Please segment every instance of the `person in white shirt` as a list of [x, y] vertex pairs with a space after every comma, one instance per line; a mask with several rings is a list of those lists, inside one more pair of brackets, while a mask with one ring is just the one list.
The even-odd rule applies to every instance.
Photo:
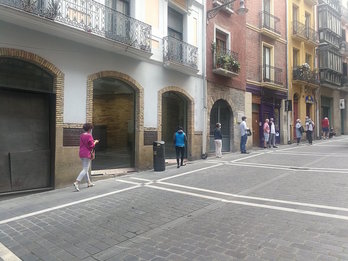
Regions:
[[248, 135], [247, 134], [247, 130], [248, 128], [246, 124], [246, 118], [244, 115], [242, 118], [242, 122], [240, 124], [241, 139], [240, 146], [240, 150], [242, 154], [247, 154], [250, 153], [246, 151], [246, 144]]
[[315, 125], [313, 121], [307, 116], [306, 117], [306, 123], [305, 121], [306, 127], [306, 133], [307, 139], [310, 145], [312, 145], [312, 135], [314, 128]]
[[270, 149], [273, 145], [273, 148], [277, 148], [276, 144], [275, 146], [275, 141], [276, 133], [274, 119], [272, 118], [271, 117], [269, 122], [270, 130], [270, 136], [268, 145]]

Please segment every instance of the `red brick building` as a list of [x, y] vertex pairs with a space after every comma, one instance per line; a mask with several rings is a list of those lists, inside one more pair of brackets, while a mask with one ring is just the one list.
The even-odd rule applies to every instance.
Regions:
[[239, 118], [245, 114], [246, 59], [245, 54], [246, 29], [245, 22], [245, 15], [238, 15], [237, 12], [241, 7], [238, 0], [218, 11], [215, 16], [209, 11], [228, 2], [228, 0], [207, 0], [207, 10], [206, 51], [207, 104], [208, 126], [208, 152], [214, 151], [214, 144], [213, 133], [216, 123], [220, 122], [222, 125], [223, 147], [222, 151], [239, 151], [240, 135], [238, 126]]
[[287, 63], [286, 30], [287, 26], [286, 15], [286, 0], [250, 0], [246, 3], [251, 7], [246, 15], [246, 47], [247, 51], [246, 62], [246, 91], [251, 93], [252, 126], [253, 136], [253, 146], [258, 146], [263, 143], [262, 123], [267, 118], [274, 118], [277, 132], [276, 139], [278, 144], [287, 142], [287, 126], [286, 121], [283, 116], [284, 112], [284, 101], [287, 97]]

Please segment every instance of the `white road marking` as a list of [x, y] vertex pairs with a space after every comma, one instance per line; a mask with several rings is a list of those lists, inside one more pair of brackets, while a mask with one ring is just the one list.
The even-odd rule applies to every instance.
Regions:
[[153, 180], [151, 180], [142, 178], [134, 177], [128, 177], [131, 179], [143, 181], [148, 182]]
[[21, 259], [17, 257], [17, 256], [1, 243], [0, 244], [0, 259], [4, 260], [5, 261], [21, 261]]
[[347, 155], [340, 153], [321, 153], [303, 152], [289, 152], [277, 151], [272, 153], [279, 155], [285, 155], [302, 156], [306, 156], [323, 157], [333, 157], [348, 158], [348, 155]]
[[238, 161], [247, 159], [255, 157], [262, 155], [263, 155], [266, 153], [264, 152], [260, 153], [258, 153], [254, 154], [254, 153], [248, 156], [233, 160], [230, 162], [238, 162]]
[[325, 209], [348, 212], [348, 208], [339, 207], [335, 207], [324, 205], [315, 204], [298, 202], [282, 200], [278, 200], [269, 198], [258, 197], [248, 196], [223, 192], [200, 188], [188, 186], [177, 184], [165, 182], [159, 182], [156, 184], [161, 184], [182, 188], [199, 191], [204, 192], [221, 195], [234, 197], [238, 198], [255, 200], [260, 201], [264, 201], [278, 203], [291, 205], [295, 205], [309, 207]]
[[197, 172], [208, 169], [213, 168], [224, 165], [220, 163], [215, 165], [214, 165], [198, 169], [183, 173], [179, 174], [164, 178], [157, 180], [158, 182], [171, 179], [186, 175], [187, 175]]
[[192, 196], [207, 199], [209, 199], [226, 203], [236, 204], [240, 205], [251, 206], [261, 208], [276, 210], [301, 214], [331, 218], [343, 220], [348, 220], [348, 216], [331, 214], [319, 212], [309, 211], [297, 209], [282, 207], [268, 205], [264, 204], [260, 204], [247, 202], [231, 200], [227, 200], [222, 198], [207, 196], [195, 193], [190, 192], [186, 192], [179, 190], [165, 188], [152, 185], [147, 186], [149, 187], [161, 190]]
[[111, 192], [95, 196], [80, 200], [64, 204], [58, 206], [37, 211], [22, 215], [7, 219], [3, 220], [0, 220], [0, 225], [19, 220], [25, 218], [33, 216], [55, 210], [82, 203], [90, 201], [96, 199], [123, 192], [141, 187], [141, 185], [137, 185], [131, 187]]
[[229, 164], [227, 165], [239, 166], [248, 167], [265, 168], [278, 169], [294, 171], [314, 172], [318, 172], [318, 171], [322, 172], [335, 173], [341, 173], [348, 174], [348, 169], [344, 169], [326, 168], [317, 168], [307, 167], [295, 166], [277, 165], [273, 164], [253, 163], [249, 163], [245, 162], [239, 163], [235, 163], [232, 161], [226, 164]]

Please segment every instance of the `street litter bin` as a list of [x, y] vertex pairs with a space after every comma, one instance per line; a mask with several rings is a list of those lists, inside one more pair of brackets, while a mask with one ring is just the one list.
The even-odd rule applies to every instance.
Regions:
[[153, 159], [154, 171], [164, 171], [165, 169], [165, 142], [163, 141], [154, 141], [153, 144]]

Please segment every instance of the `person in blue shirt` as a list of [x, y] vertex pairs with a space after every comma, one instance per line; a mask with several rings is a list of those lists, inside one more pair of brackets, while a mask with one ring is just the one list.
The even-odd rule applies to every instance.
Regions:
[[[185, 144], [187, 142], [187, 138], [185, 133], [184, 132], [182, 127], [180, 125], [177, 129], [177, 130], [174, 135], [174, 141], [176, 152], [177, 169], [178, 168], [180, 168], [180, 166], [184, 166], [183, 161], [184, 160]], [[180, 165], [179, 162], [179, 156], [181, 159]]]

